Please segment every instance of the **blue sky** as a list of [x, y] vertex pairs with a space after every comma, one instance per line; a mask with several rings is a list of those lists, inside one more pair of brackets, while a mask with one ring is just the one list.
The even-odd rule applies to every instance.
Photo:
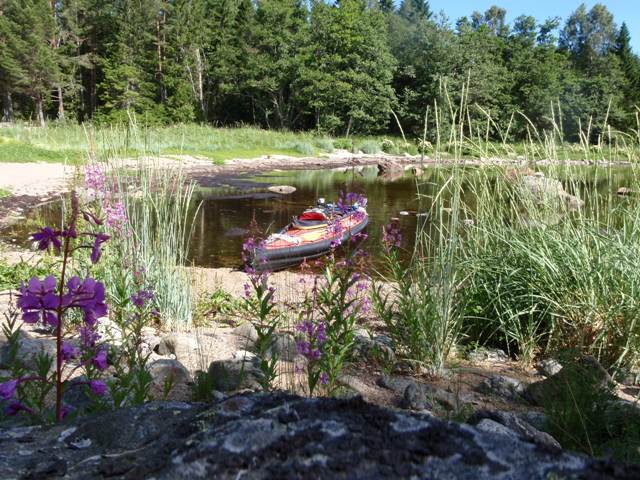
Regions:
[[631, 36], [632, 46], [636, 53], [640, 53], [640, 0], [607, 0], [595, 1], [565, 0], [536, 0], [532, 1], [500, 0], [483, 0], [479, 1], [463, 0], [430, 0], [429, 4], [434, 12], [444, 11], [453, 24], [458, 17], [468, 16], [475, 10], [483, 12], [494, 4], [507, 10], [507, 19], [510, 23], [517, 17], [522, 14], [532, 15], [539, 20], [557, 16], [561, 17], [563, 21], [583, 2], [589, 8], [597, 3], [603, 3], [613, 14], [618, 27], [623, 21], [627, 23]]

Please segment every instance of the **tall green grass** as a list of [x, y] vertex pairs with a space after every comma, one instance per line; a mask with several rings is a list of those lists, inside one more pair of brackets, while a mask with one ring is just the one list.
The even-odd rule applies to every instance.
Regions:
[[117, 235], [112, 240], [112, 254], [106, 263], [104, 274], [113, 300], [117, 303], [126, 301], [136, 288], [140, 288], [136, 275], [145, 279], [143, 287], [151, 289], [154, 293], [164, 327], [174, 329], [189, 328], [193, 318], [191, 280], [187, 266], [188, 249], [194, 220], [200, 207], [192, 201], [195, 185], [187, 181], [179, 167], [168, 167], [149, 154], [141, 154], [135, 163], [121, 161], [121, 145], [112, 143], [104, 166], [112, 183], [119, 195], [118, 199], [125, 203], [130, 230]]
[[311, 156], [333, 151], [333, 140], [312, 134], [265, 130], [253, 127], [217, 128], [194, 124], [179, 124], [171, 126], [147, 127], [136, 125], [132, 118], [131, 124], [124, 126], [75, 125], [51, 123], [45, 128], [37, 128], [21, 123], [0, 130], [0, 162], [24, 162], [83, 163], [88, 159], [87, 152], [90, 147], [98, 159], [107, 159], [114, 145], [118, 147], [118, 153], [124, 157], [135, 157], [144, 154], [159, 156], [186, 155], [201, 157], [219, 163], [236, 158], [253, 158], [265, 155]]
[[[523, 163], [518, 168], [468, 168], [464, 159], [471, 150], [481, 157], [498, 156], [509, 149], [508, 131], [500, 131], [487, 112], [484, 132], [471, 122], [471, 110], [480, 107], [447, 104], [444, 109], [435, 104], [431, 134], [435, 138], [434, 151], [437, 158], [442, 158], [442, 152], [452, 151], [456, 161], [447, 169], [441, 169], [429, 181], [442, 187], [427, 199], [426, 192], [435, 190], [432, 184], [417, 184], [417, 196], [432, 204], [425, 225], [417, 230], [416, 246], [407, 265], [391, 267], [392, 296], [377, 299], [378, 310], [388, 324], [402, 354], [412, 361], [441, 373], [449, 354], [464, 344], [498, 346], [529, 365], [537, 355], [555, 354], [567, 348], [595, 356], [610, 370], [640, 368], [640, 198], [634, 195], [617, 200], [613, 180], [617, 174], [610, 163], [600, 168], [594, 181], [585, 181], [564, 161], [569, 159], [568, 150], [576, 150], [582, 159], [603, 160], [613, 163], [637, 159], [640, 134], [615, 132], [609, 125], [600, 126], [595, 143], [591, 124], [581, 134], [582, 141], [578, 147], [564, 144], [561, 126], [554, 122], [551, 132], [539, 132], [530, 124], [529, 141], [523, 145]], [[540, 158], [551, 160], [543, 178], [532, 160]], [[640, 192], [636, 169], [632, 162], [629, 188]], [[572, 201], [567, 192], [579, 195], [584, 202]], [[497, 136], [505, 139], [501, 145], [489, 139]], [[557, 178], [565, 179], [558, 192]]]

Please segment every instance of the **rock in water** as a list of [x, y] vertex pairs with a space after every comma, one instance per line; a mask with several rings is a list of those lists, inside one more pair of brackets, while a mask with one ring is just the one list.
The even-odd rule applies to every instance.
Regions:
[[201, 478], [232, 479], [391, 479], [540, 479], [559, 478], [640, 479], [640, 466], [619, 464], [551, 448], [545, 448], [508, 433], [509, 428], [487, 428], [500, 433], [485, 432], [471, 426], [444, 422], [424, 414], [399, 412], [369, 404], [360, 399], [302, 398], [280, 393], [264, 393], [229, 397], [215, 404], [153, 403], [77, 419], [68, 424], [51, 427], [25, 427], [2, 430], [3, 448], [0, 458], [0, 478], [49, 478], [58, 476], [73, 480], [115, 478], [153, 478], [160, 480]]
[[271, 192], [285, 195], [294, 193], [296, 190], [296, 188], [292, 186], [284, 185], [280, 185], [282, 186], [271, 186], [267, 189]]
[[635, 194], [635, 191], [632, 189], [628, 187], [621, 187], [616, 191], [617, 195], [624, 196]]
[[538, 172], [535, 174], [522, 176], [520, 182], [520, 189], [523, 197], [531, 196], [537, 203], [552, 205], [562, 203], [571, 210], [578, 209], [584, 205], [584, 201], [577, 197], [567, 192], [560, 181], [550, 178], [546, 178], [542, 173]]
[[404, 169], [402, 165], [394, 161], [390, 160], [381, 160], [378, 164], [378, 176], [384, 179], [389, 181], [393, 181], [403, 176], [404, 172]]

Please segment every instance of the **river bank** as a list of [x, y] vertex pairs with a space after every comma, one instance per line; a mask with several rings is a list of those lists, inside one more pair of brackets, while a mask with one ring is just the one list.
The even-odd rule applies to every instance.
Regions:
[[[399, 174], [398, 167], [405, 169], [416, 168], [418, 172], [423, 168], [452, 165], [477, 166], [511, 165], [546, 166], [554, 165], [577, 166], [593, 165], [604, 166], [629, 166], [630, 162], [617, 162], [585, 160], [543, 160], [531, 161], [522, 156], [500, 158], [494, 157], [474, 159], [425, 156], [407, 154], [403, 155], [352, 153], [346, 150], [336, 150], [331, 153], [324, 153], [317, 156], [264, 155], [253, 158], [237, 158], [228, 160], [221, 164], [214, 164], [206, 157], [190, 155], [169, 155], [153, 157], [128, 158], [115, 163], [126, 168], [135, 168], [142, 165], [150, 165], [156, 168], [180, 169], [186, 179], [198, 183], [203, 179], [211, 179], [219, 176], [282, 170], [319, 170], [379, 165], [383, 174], [392, 176]], [[73, 166], [57, 163], [3, 163], [0, 179], [0, 189], [7, 195], [0, 198], [0, 229], [22, 220], [27, 210], [58, 198], [72, 189], [76, 178], [82, 178], [83, 171], [81, 166]]]

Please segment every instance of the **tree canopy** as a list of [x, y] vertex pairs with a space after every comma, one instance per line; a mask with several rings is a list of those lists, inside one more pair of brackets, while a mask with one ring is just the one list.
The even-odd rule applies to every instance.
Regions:
[[254, 124], [269, 128], [318, 131], [334, 134], [393, 132], [398, 128], [391, 112], [396, 113], [407, 131], [420, 132], [427, 110], [438, 110], [443, 118], [461, 114], [451, 107], [465, 102], [469, 129], [481, 125], [489, 114], [495, 125], [515, 138], [526, 136], [531, 128], [546, 129], [560, 115], [567, 138], [575, 137], [580, 124], [607, 122], [620, 129], [635, 127], [640, 101], [640, 60], [631, 47], [631, 35], [625, 22], [619, 26], [605, 5], [580, 6], [563, 23], [559, 18], [539, 19], [524, 15], [509, 23], [504, 9], [496, 6], [453, 21], [433, 11], [427, 0], [335, 0], [111, 0], [0, 0], [0, 94], [3, 122], [23, 117], [44, 125], [45, 120], [120, 122], [132, 117], [148, 123], [206, 122], [218, 125]]

